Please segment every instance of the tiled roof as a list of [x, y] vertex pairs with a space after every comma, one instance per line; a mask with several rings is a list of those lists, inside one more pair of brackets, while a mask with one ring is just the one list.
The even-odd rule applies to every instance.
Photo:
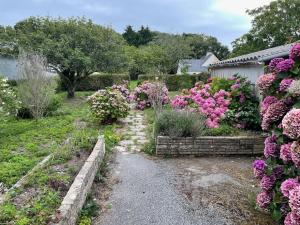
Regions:
[[292, 47], [293, 43], [292, 44], [288, 44], [263, 50], [248, 54], [232, 58], [215, 63], [210, 65], [210, 67], [216, 67], [228, 65], [233, 64], [237, 64], [242, 63], [240, 64], [249, 63], [257, 63], [267, 61], [273, 58], [280, 57], [288, 56], [290, 48]]

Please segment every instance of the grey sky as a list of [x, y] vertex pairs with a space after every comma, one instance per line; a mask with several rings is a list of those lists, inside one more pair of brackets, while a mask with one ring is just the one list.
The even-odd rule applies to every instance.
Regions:
[[126, 25], [132, 25], [136, 28], [142, 25], [147, 25], [153, 30], [175, 33], [189, 32], [194, 33], [203, 33], [215, 36], [224, 44], [229, 45], [236, 38], [240, 36], [249, 30], [251, 24], [250, 19], [244, 11], [248, 8], [254, 8], [269, 3], [271, 0], [122, 0], [25, 0], [0, 0], [0, 6], [1, 10], [0, 17], [0, 25], [12, 25], [25, 18], [31, 16], [48, 16], [57, 17], [84, 16], [91, 19], [96, 23], [103, 25], [109, 25], [117, 31], [122, 33]]

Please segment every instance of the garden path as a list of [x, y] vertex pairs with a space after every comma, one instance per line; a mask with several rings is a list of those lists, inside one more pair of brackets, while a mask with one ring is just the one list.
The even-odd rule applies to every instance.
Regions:
[[230, 224], [223, 218], [216, 213], [204, 208], [200, 210], [203, 213], [195, 215], [182, 196], [176, 192], [168, 180], [168, 175], [160, 168], [159, 164], [140, 152], [142, 146], [147, 140], [145, 129], [146, 129], [145, 121], [142, 112], [132, 111], [128, 117], [124, 120], [125, 124], [125, 133], [128, 139], [121, 141], [117, 147], [116, 165], [112, 176], [117, 176], [120, 182], [114, 185], [112, 193], [108, 201], [109, 209], [98, 217], [93, 223], [99, 225], [148, 225], [152, 224], [159, 225], [203, 225]]

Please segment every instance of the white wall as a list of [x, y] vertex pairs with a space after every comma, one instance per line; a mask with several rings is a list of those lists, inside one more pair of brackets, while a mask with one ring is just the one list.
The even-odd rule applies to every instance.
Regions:
[[216, 63], [220, 61], [214, 54], [211, 54], [209, 58], [202, 64], [202, 66], [209, 67], [210, 64], [212, 64]]
[[264, 73], [264, 65], [262, 64], [260, 65], [249, 65], [233, 67], [224, 67], [214, 68], [210, 70], [212, 77], [222, 77], [227, 78], [231, 77], [235, 74], [239, 74], [239, 75], [247, 77], [251, 82], [255, 84], [258, 77]]

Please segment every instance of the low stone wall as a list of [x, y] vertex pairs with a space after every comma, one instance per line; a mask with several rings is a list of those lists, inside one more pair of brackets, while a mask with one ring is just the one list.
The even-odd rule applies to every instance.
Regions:
[[85, 202], [87, 195], [91, 188], [94, 178], [99, 167], [103, 159], [105, 152], [105, 144], [104, 137], [100, 136], [92, 152], [76, 177], [65, 197], [60, 207], [56, 213], [56, 217], [57, 225], [75, 225], [77, 220], [78, 214], [81, 210]]
[[263, 153], [264, 145], [264, 138], [259, 136], [249, 137], [244, 136], [228, 137], [222, 136], [216, 137], [210, 136], [206, 136], [194, 138], [189, 137], [171, 138], [167, 136], [158, 136], [156, 142], [156, 155], [161, 156], [165, 156], [169, 155], [173, 156], [184, 155], [198, 155], [196, 156], [204, 155], [257, 155]]

